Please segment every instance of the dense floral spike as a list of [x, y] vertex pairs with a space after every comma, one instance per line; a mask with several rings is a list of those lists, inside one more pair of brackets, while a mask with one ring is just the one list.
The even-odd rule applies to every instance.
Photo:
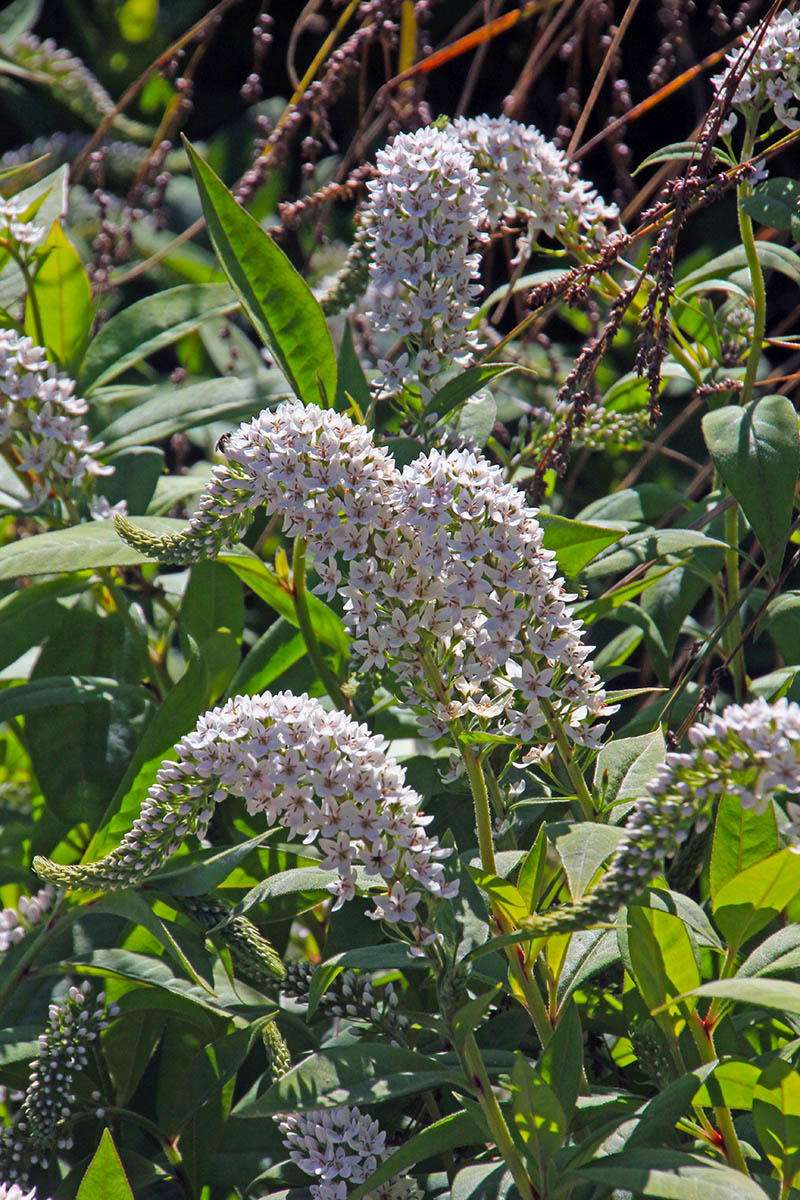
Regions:
[[[313, 1200], [345, 1200], [349, 1189], [367, 1180], [387, 1154], [386, 1135], [380, 1128], [378, 1121], [361, 1112], [358, 1108], [342, 1107], [288, 1115], [277, 1120], [291, 1159], [307, 1174], [318, 1180], [309, 1189]], [[415, 1200], [421, 1194], [414, 1180], [403, 1175], [367, 1194], [369, 1200]]]
[[732, 704], [705, 724], [696, 724], [687, 733], [694, 753], [669, 753], [648, 788], [650, 796], [638, 802], [629, 815], [625, 827], [627, 837], [614, 856], [600, 885], [577, 904], [532, 918], [528, 924], [539, 933], [565, 932], [611, 917], [624, 903], [630, 903], [663, 868], [665, 859], [675, 853], [694, 827], [704, 828], [710, 818], [715, 799], [725, 795], [738, 799], [742, 806], [762, 813], [776, 791], [796, 792], [800, 790], [800, 705], [783, 699], [771, 704], [762, 698], [741, 706]]
[[[795, 102], [800, 98], [800, 14], [784, 10], [777, 14], [770, 23], [755, 52], [751, 53], [751, 45], [758, 32], [753, 27], [746, 30], [742, 40], [726, 57], [726, 70], [712, 79], [712, 85], [718, 95], [725, 94], [730, 72], [736, 71], [744, 56], [750, 60], [733, 93], [732, 104], [744, 117], [757, 119], [767, 112], [774, 111], [775, 122], [790, 129], [800, 129], [800, 122]], [[737, 121], [737, 112], [732, 112], [719, 128], [722, 135], [729, 135]]]
[[264, 693], [259, 696], [240, 696], [201, 716], [196, 729], [176, 745], [177, 761], [164, 763], [135, 823], [118, 848], [94, 864], [64, 867], [37, 856], [33, 866], [43, 878], [71, 888], [111, 890], [140, 882], [174, 853], [190, 834], [203, 837], [216, 802], [229, 795], [242, 797], [251, 816], [262, 812], [270, 825], [277, 823], [309, 843], [319, 838], [323, 868], [337, 871], [338, 879], [330, 885], [338, 907], [356, 893], [355, 867], [360, 865], [382, 890], [374, 895], [374, 915], [391, 922], [412, 921], [421, 895], [414, 884], [436, 896], [452, 894], [453, 884], [446, 884], [440, 859], [449, 853], [423, 831], [430, 819], [419, 813], [419, 796], [405, 784], [405, 771], [386, 754], [386, 740], [339, 712], [329, 712], [306, 695]]
[[283, 516], [285, 533], [316, 540], [316, 548], [327, 554], [342, 550], [347, 558], [358, 554], [366, 543], [367, 530], [377, 521], [389, 521], [390, 513], [381, 509], [380, 492], [397, 474], [389, 452], [376, 447], [368, 428], [353, 423], [347, 416], [292, 400], [242, 425], [223, 444], [227, 464], [215, 466], [211, 482], [185, 532], [156, 538], [127, 521], [116, 520], [119, 535], [141, 552], [164, 561], [184, 564], [217, 555], [221, 547], [240, 538], [259, 505]]
[[376, 156], [377, 178], [366, 185], [370, 194], [368, 236], [371, 251], [369, 300], [372, 310], [366, 314], [378, 330], [403, 338], [408, 351], [392, 361], [381, 361], [377, 387], [394, 394], [413, 378], [419, 381], [424, 398], [433, 378], [454, 364], [467, 366], [480, 343], [477, 332], [468, 328], [475, 314], [474, 299], [481, 289], [476, 282], [481, 256], [469, 252], [469, 241], [478, 237], [485, 217], [484, 192], [471, 156], [450, 128], [430, 127], [397, 136]]
[[9, 329], [0, 331], [0, 442], [5, 443], [10, 461], [29, 491], [29, 499], [22, 505], [25, 512], [37, 509], [52, 495], [59, 496], [68, 507], [82, 495], [89, 501], [91, 515], [97, 519], [110, 515], [111, 509], [103, 498], [94, 499], [94, 477], [113, 474], [114, 468], [103, 464], [95, 457], [102, 449], [102, 443], [91, 443], [88, 428], [79, 421], [88, 411], [88, 402], [75, 396], [74, 382], [48, 362], [45, 350], [35, 345], [32, 340]]
[[509, 220], [524, 220], [526, 232], [518, 239], [515, 263], [525, 263], [541, 233], [556, 238], [574, 250], [587, 239], [599, 243], [606, 239], [606, 223], [616, 220], [619, 211], [615, 205], [605, 203], [592, 186], [580, 178], [566, 154], [541, 134], [534, 126], [521, 124], [504, 116], [493, 118], [485, 115], [473, 118], [457, 118], [451, 126], [459, 140], [472, 154], [486, 193], [484, 200], [489, 226], [494, 230]]
[[[73, 1090], [76, 1077], [88, 1064], [90, 1048], [107, 1025], [103, 992], [94, 999], [87, 981], [80, 987], [71, 986], [62, 1001], [49, 1005], [49, 1029], [39, 1037], [39, 1057], [31, 1065], [29, 1081], [19, 1116], [15, 1124], [4, 1129], [0, 1135], [0, 1171], [17, 1181], [26, 1182], [30, 1168], [36, 1165], [47, 1166], [51, 1152], [55, 1149], [70, 1148], [73, 1139], [59, 1128], [73, 1110], [77, 1099]], [[115, 1015], [112, 1007], [108, 1015]]]
[[320, 297], [320, 304], [325, 316], [337, 315], [353, 305], [365, 292], [369, 284], [372, 237], [370, 230], [371, 215], [363, 210], [358, 216], [353, 240], [344, 265]]
[[248, 976], [260, 984], [272, 983], [283, 980], [286, 976], [286, 969], [280, 956], [271, 944], [245, 915], [232, 915], [232, 908], [226, 902], [210, 895], [184, 897], [182, 902], [185, 909], [207, 930], [214, 930], [229, 950], [235, 967], [239, 968]]
[[262, 1038], [274, 1082], [286, 1074], [291, 1068], [291, 1057], [286, 1043], [281, 1034], [275, 1021], [269, 1019], [262, 1028]]
[[[575, 742], [595, 745], [603, 731], [594, 719], [606, 710], [600, 682], [592, 667], [580, 624], [569, 615], [572, 597], [557, 574], [553, 554], [543, 548], [541, 526], [519, 490], [504, 482], [501, 469], [468, 452], [432, 452], [399, 471], [386, 451], [375, 447], [370, 431], [340, 414], [290, 401], [240, 427], [224, 448], [232, 469], [221, 467], [188, 530], [173, 539], [156, 539], [117, 523], [125, 539], [148, 553], [169, 557], [168, 544], [179, 545], [178, 562], [189, 545], [193, 556], [212, 554], [230, 530], [228, 494], [248, 495], [235, 506], [236, 517], [244, 519], [259, 503], [283, 517], [285, 533], [306, 539], [320, 577], [319, 592], [344, 597], [346, 622], [354, 635], [353, 656], [364, 668], [390, 669], [405, 700], [434, 715], [432, 732], [443, 735], [455, 720], [472, 729], [490, 729], [519, 742], [532, 742], [553, 710]], [[344, 580], [339, 560], [350, 566]], [[442, 679], [431, 679], [430, 663]]]
[[53, 887], [47, 886], [38, 891], [34, 896], [20, 896], [16, 907], [7, 907], [0, 910], [0, 955], [6, 952], [11, 945], [21, 941], [32, 928], [39, 923], [52, 905], [55, 894]]

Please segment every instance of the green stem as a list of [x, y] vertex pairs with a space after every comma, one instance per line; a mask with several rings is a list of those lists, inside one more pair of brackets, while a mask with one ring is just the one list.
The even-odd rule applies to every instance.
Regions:
[[306, 543], [299, 535], [294, 541], [292, 589], [296, 615], [309, 657], [327, 693], [339, 709], [346, 713], [351, 713], [351, 707], [341, 689], [339, 682], [325, 659], [314, 630], [309, 611], [306, 584]]
[[558, 748], [560, 757], [576, 793], [577, 804], [572, 806], [577, 819], [595, 821], [595, 810], [591, 795], [581, 771], [575, 762], [572, 749], [562, 723], [547, 700], [542, 698], [541, 705], [549, 728]]
[[[723, 1105], [714, 1107], [715, 1118], [726, 1156], [732, 1167], [749, 1177], [749, 1173], [729, 1109]], [[703, 1064], [709, 1064], [718, 1060], [714, 1047], [712, 1034], [699, 1018], [696, 1010], [691, 1010], [688, 1023]]]
[[474, 1036], [471, 1032], [465, 1040], [462, 1051], [464, 1069], [473, 1087], [497, 1148], [507, 1165], [517, 1186], [522, 1200], [538, 1200], [538, 1196], [529, 1178], [496, 1098], [482, 1060]]
[[459, 747], [469, 781], [474, 805], [478, 842], [482, 868], [486, 873], [497, 875], [497, 869], [493, 846], [490, 809], [485, 779], [479, 759], [470, 745], [462, 741]]
[[[760, 361], [766, 322], [766, 297], [764, 279], [757, 251], [751, 217], [742, 209], [742, 201], [752, 195], [752, 184], [740, 183], [737, 190], [737, 203], [739, 227], [750, 275], [751, 291], [753, 301], [754, 325], [743, 384], [740, 394], [740, 402], [744, 407], [751, 399]], [[756, 130], [747, 128], [742, 153], [742, 162], [752, 157]]]
[[741, 610], [739, 580], [739, 508], [738, 503], [734, 503], [724, 513], [724, 524], [726, 548], [725, 553], [725, 600], [727, 611], [733, 615], [725, 630], [723, 640], [734, 681], [736, 700], [741, 704], [746, 694], [746, 673], [742, 640]]

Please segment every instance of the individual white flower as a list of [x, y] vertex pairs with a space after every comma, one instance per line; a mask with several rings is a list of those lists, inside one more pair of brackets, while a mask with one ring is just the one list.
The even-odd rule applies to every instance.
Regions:
[[52, 905], [55, 895], [54, 889], [47, 885], [31, 897], [22, 895], [17, 902], [17, 907], [7, 907], [0, 910], [0, 955], [8, 950], [10, 946], [22, 940], [31, 929], [39, 923]]

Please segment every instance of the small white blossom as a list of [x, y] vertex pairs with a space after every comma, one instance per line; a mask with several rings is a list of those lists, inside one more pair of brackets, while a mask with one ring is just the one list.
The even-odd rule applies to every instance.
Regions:
[[[750, 27], [746, 30], [741, 43], [726, 56], [726, 70], [712, 79], [712, 85], [718, 96], [726, 92], [731, 71], [738, 71], [744, 55], [749, 61], [737, 84], [732, 97], [732, 107], [745, 115], [754, 114], [757, 118], [772, 109], [775, 122], [793, 130], [800, 128], [796, 102], [800, 97], [800, 14], [784, 10], [776, 15], [769, 24], [755, 51], [750, 50], [758, 31]], [[719, 128], [723, 136], [730, 134], [737, 121], [737, 113], [732, 111]]]

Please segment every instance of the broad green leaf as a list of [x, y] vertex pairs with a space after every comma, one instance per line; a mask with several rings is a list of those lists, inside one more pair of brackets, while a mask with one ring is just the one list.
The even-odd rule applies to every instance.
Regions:
[[752, 195], [743, 198], [740, 202], [741, 209], [761, 224], [772, 228], [779, 232], [788, 232], [796, 215], [800, 193], [800, 181], [785, 177], [774, 177], [756, 185]]
[[755, 1007], [772, 1008], [795, 1015], [800, 1015], [800, 984], [789, 981], [758, 978], [735, 978], [709, 982], [693, 989], [690, 995], [699, 998], [708, 997], [748, 1004]]
[[5, 7], [0, 15], [0, 38], [14, 39], [31, 30], [38, 20], [45, 0], [12, 0]]
[[518, 1053], [515, 1057], [510, 1084], [514, 1129], [525, 1148], [528, 1164], [536, 1164], [536, 1174], [543, 1185], [546, 1181], [549, 1163], [553, 1155], [563, 1144], [567, 1134], [568, 1123], [563, 1109], [555, 1092], [529, 1063], [522, 1053]]
[[505, 1195], [509, 1192], [511, 1184], [511, 1176], [505, 1163], [490, 1161], [468, 1166], [459, 1170], [453, 1182], [451, 1193], [451, 1200], [504, 1200]]
[[626, 836], [621, 827], [601, 825], [590, 822], [579, 822], [568, 825], [565, 832], [548, 831], [548, 835], [560, 856], [567, 878], [571, 897], [574, 903], [583, 896], [594, 876], [604, 861], [610, 857]]
[[744, 807], [736, 797], [723, 796], [719, 802], [715, 824], [710, 867], [710, 884], [712, 896], [715, 900], [722, 888], [742, 871], [775, 853], [779, 847], [779, 842], [775, 812], [771, 803], [762, 814]]
[[657, 628], [659, 644], [662, 648], [660, 662], [651, 640], [649, 649], [660, 679], [665, 684], [669, 683], [675, 649], [686, 619], [709, 589], [713, 580], [721, 571], [724, 560], [724, 551], [717, 547], [695, 551], [686, 565], [677, 565], [669, 574], [663, 574], [657, 567], [652, 572], [659, 575], [643, 593], [641, 599], [641, 610]]
[[228, 696], [244, 693], [256, 694], [269, 688], [271, 684], [306, 655], [306, 647], [302, 636], [291, 623], [280, 616], [252, 647], [241, 663], [228, 688]]
[[554, 552], [559, 568], [567, 577], [574, 578], [603, 550], [618, 541], [623, 529], [574, 521], [558, 515], [539, 512], [538, 519], [544, 530], [543, 546]]
[[382, 1184], [407, 1171], [418, 1163], [430, 1158], [437, 1158], [444, 1152], [466, 1146], [479, 1146], [485, 1143], [485, 1134], [466, 1112], [458, 1112], [438, 1120], [422, 1131], [403, 1141], [402, 1145], [384, 1159], [369, 1179], [348, 1192], [348, 1200], [360, 1200]]
[[633, 173], [634, 176], [649, 166], [656, 165], [664, 162], [683, 161], [691, 161], [698, 158], [701, 151], [696, 141], [685, 141], [668, 144], [662, 147], [645, 158], [636, 168]]
[[0, 723], [16, 716], [24, 716], [42, 709], [57, 708], [63, 706], [121, 702], [146, 707], [152, 699], [151, 695], [141, 686], [101, 677], [73, 675], [50, 676], [0, 691]]
[[776, 596], [769, 604], [757, 627], [755, 636], [757, 641], [765, 632], [773, 640], [786, 666], [800, 664], [800, 591], [788, 591], [783, 594]]
[[[758, 398], [743, 408], [730, 405], [706, 414], [703, 420], [703, 433], [714, 464], [728, 488], [738, 501], [766, 556], [785, 547], [792, 515], [794, 492], [800, 470], [800, 443], [797, 414], [789, 398], [780, 394]], [[772, 566], [777, 571], [780, 565], [780, 556]]]
[[596, 974], [620, 961], [620, 954], [616, 934], [613, 930], [583, 930], [572, 934], [558, 979], [557, 1000], [559, 1005], [563, 1005], [573, 993]]
[[100, 1143], [84, 1176], [77, 1194], [76, 1200], [135, 1200], [109, 1129], [104, 1129]]
[[350, 1104], [371, 1106], [385, 1100], [417, 1094], [428, 1089], [464, 1080], [461, 1072], [433, 1058], [399, 1047], [376, 1043], [361, 1042], [354, 1045], [332, 1047], [311, 1055], [274, 1083], [263, 1096], [240, 1103], [234, 1111], [236, 1116], [250, 1118]]
[[697, 1092], [697, 1103], [711, 1107], [720, 1103], [730, 1108], [737, 1108], [747, 1111], [752, 1109], [755, 1088], [761, 1074], [761, 1069], [755, 1063], [740, 1059], [727, 1059], [715, 1065], [711, 1079]]
[[467, 368], [454, 378], [450, 380], [432, 396], [425, 410], [426, 415], [435, 412], [439, 421], [468, 400], [490, 381], [503, 375], [516, 368], [515, 364], [488, 363]]
[[269, 348], [297, 396], [307, 404], [322, 404], [320, 388], [331, 406], [336, 397], [337, 371], [334, 350], [322, 310], [305, 282], [282, 252], [251, 215], [240, 206], [222, 182], [200, 157], [188, 141], [184, 141], [200, 196], [210, 238], [225, 272], [258, 334]]
[[497, 907], [511, 924], [516, 926], [521, 919], [528, 915], [528, 908], [522, 896], [511, 882], [478, 868], [469, 866], [469, 873], [477, 886], [487, 893], [493, 906]]
[[777, 931], [758, 944], [741, 965], [736, 973], [738, 979], [795, 970], [800, 964], [800, 924], [793, 923]]
[[171, 385], [145, 390], [145, 398], [137, 405], [117, 418], [97, 435], [105, 444], [104, 455], [115, 454], [127, 448], [160, 441], [175, 433], [223, 419], [232, 425], [252, 417], [264, 408], [268, 398], [277, 400], [264, 381], [226, 377], [178, 387]]
[[15, 661], [28, 650], [44, 641], [49, 634], [61, 621], [65, 609], [58, 601], [84, 590], [85, 580], [63, 579], [45, 582], [15, 590], [0, 600], [0, 668], [4, 668]]
[[77, 386], [79, 393], [86, 395], [117, 377], [139, 362], [197, 329], [204, 321], [227, 313], [238, 307], [239, 303], [227, 284], [187, 284], [153, 294], [133, 303], [113, 315], [93, 339], [83, 360]]
[[[709, 286], [710, 281], [717, 282], [739, 272], [749, 272], [744, 246], [740, 245], [714, 258], [703, 266], [691, 272], [677, 281], [675, 291], [678, 297], [701, 282]], [[756, 250], [762, 270], [775, 270], [791, 279], [796, 284], [800, 283], [800, 257], [793, 251], [787, 247], [767, 241], [756, 241]]]
[[763, 1071], [755, 1088], [752, 1105], [755, 1127], [764, 1153], [778, 1172], [785, 1185], [791, 1186], [800, 1168], [800, 1076], [789, 1063], [779, 1058], [772, 1061]]
[[581, 1088], [583, 1069], [583, 1041], [580, 1021], [577, 1008], [574, 1003], [569, 1002], [564, 1005], [550, 1040], [544, 1050], [537, 1065], [537, 1072], [555, 1094], [565, 1115], [567, 1126], [570, 1124]]
[[154, 1053], [163, 1033], [167, 1020], [166, 1014], [141, 1011], [122, 1014], [103, 1035], [103, 1056], [114, 1086], [118, 1104], [125, 1106], [135, 1092], [136, 1088]]
[[596, 761], [594, 786], [598, 793], [602, 793], [605, 806], [625, 800], [635, 800], [647, 795], [647, 784], [655, 778], [658, 767], [664, 760], [666, 750], [661, 727], [651, 733], [629, 738], [619, 738], [606, 743], [602, 748]]
[[125, 500], [127, 515], [145, 515], [159, 481], [165, 470], [164, 452], [153, 446], [136, 446], [115, 455], [108, 462], [115, 469], [112, 475], [100, 477], [96, 484], [96, 491], [113, 505]]
[[[692, 941], [682, 920], [671, 913], [652, 908], [644, 908], [637, 904], [628, 908], [627, 921], [628, 947], [634, 979], [645, 1003], [651, 1012], [657, 1012], [671, 999], [685, 995], [700, 982], [700, 973]], [[664, 1020], [665, 1014], [659, 1013], [659, 1024], [676, 1034], [682, 1026], [682, 1020], [673, 1013], [667, 1014], [668, 1022]]]
[[684, 495], [675, 489], [658, 484], [644, 483], [632, 488], [625, 489], [602, 496], [581, 510], [578, 517], [581, 522], [619, 522], [627, 526], [652, 524], [676, 507], [685, 506], [689, 503]]
[[463, 1050], [464, 1044], [480, 1023], [491, 1004], [498, 1000], [502, 984], [498, 983], [494, 987], [470, 1000], [459, 1008], [453, 1016], [452, 1027], [453, 1043], [459, 1051]]
[[578, 1173], [590, 1181], [611, 1189], [623, 1189], [637, 1196], [658, 1198], [658, 1200], [770, 1200], [769, 1195], [753, 1180], [728, 1166], [698, 1155], [664, 1149], [626, 1150], [623, 1154], [609, 1156], [580, 1168]]
[[44, 258], [34, 277], [27, 299], [25, 315], [25, 331], [35, 342], [44, 345], [61, 366], [69, 366], [80, 354], [88, 336], [93, 314], [90, 281], [79, 255], [63, 232], [60, 221], [56, 219], [41, 249]]
[[[121, 682], [109, 689], [101, 683], [87, 685], [96, 700], [87, 705], [86, 689], [75, 683], [72, 703], [68, 702], [69, 683], [53, 695], [59, 706], [31, 708], [26, 717], [26, 741], [37, 780], [50, 810], [69, 826], [85, 820], [95, 822], [104, 810], [124, 774], [153, 710], [146, 689], [139, 686], [141, 663], [139, 647], [116, 612], [102, 618], [94, 612], [78, 607], [66, 612], [39, 655], [28, 686], [45, 683], [54, 676], [84, 676]], [[121, 685], [132, 680], [137, 683], [124, 692]]]
[[278, 832], [278, 827], [274, 826], [247, 840], [221, 850], [201, 849], [178, 857], [148, 877], [148, 884], [173, 896], [193, 896], [214, 892], [244, 860]]
[[584, 578], [588, 580], [601, 579], [613, 574], [624, 574], [643, 564], [651, 562], [668, 555], [683, 558], [696, 555], [699, 550], [706, 550], [711, 547], [724, 547], [723, 543], [692, 530], [674, 529], [646, 530], [628, 535], [619, 539], [618, 545], [600, 553], [597, 557], [585, 570]]
[[[268, 565], [243, 546], [232, 550], [227, 548], [218, 555], [218, 561], [227, 565], [258, 595], [277, 612], [294, 626], [298, 624], [291, 590]], [[317, 638], [344, 656], [349, 656], [349, 640], [341, 619], [316, 595], [308, 594], [307, 599], [310, 617]]]
[[768, 857], [754, 863], [728, 880], [715, 895], [713, 905], [714, 920], [728, 942], [730, 949], [736, 949], [777, 916], [800, 891], [800, 857], [793, 848], [786, 848]]
[[522, 898], [528, 913], [534, 912], [541, 895], [541, 888], [544, 880], [547, 861], [547, 840], [545, 828], [541, 826], [533, 845], [522, 862], [516, 882], [517, 889]]

